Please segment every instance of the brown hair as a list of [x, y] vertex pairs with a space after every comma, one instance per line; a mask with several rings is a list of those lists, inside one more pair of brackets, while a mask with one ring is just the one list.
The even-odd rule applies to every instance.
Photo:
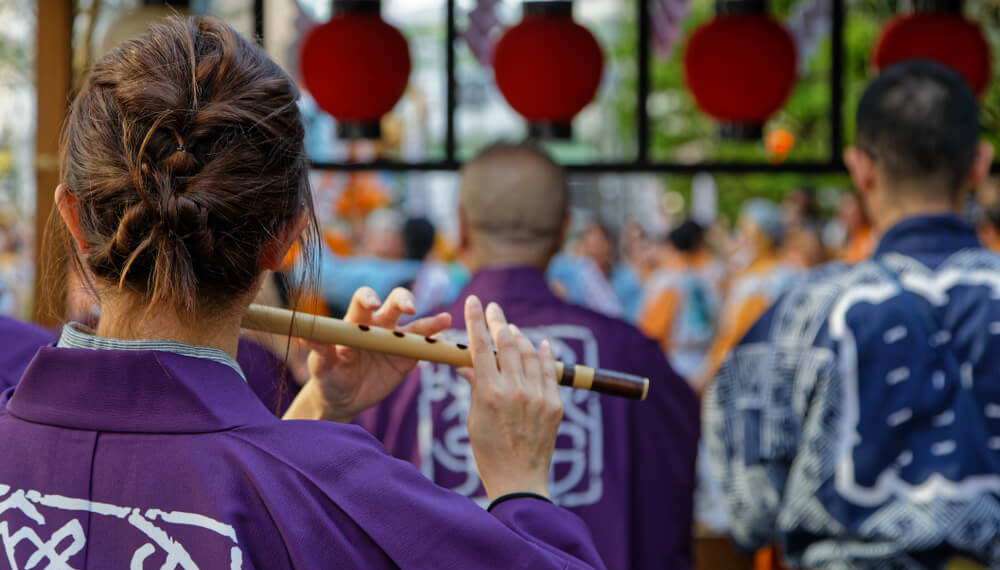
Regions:
[[74, 101], [63, 132], [61, 179], [77, 200], [80, 224], [89, 245], [85, 261], [99, 281], [137, 294], [148, 307], [161, 302], [187, 314], [231, 306], [231, 299], [248, 291], [262, 270], [258, 263], [264, 247], [305, 208], [312, 223], [302, 240], [315, 241], [315, 223], [303, 143], [304, 131], [297, 104], [298, 91], [283, 71], [257, 48], [224, 23], [208, 17], [171, 17], [100, 59]]

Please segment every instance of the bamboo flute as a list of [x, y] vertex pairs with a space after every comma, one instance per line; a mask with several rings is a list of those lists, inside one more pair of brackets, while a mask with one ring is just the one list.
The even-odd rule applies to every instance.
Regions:
[[[241, 323], [244, 328], [281, 335], [286, 335], [322, 343], [342, 345], [458, 367], [472, 367], [471, 352], [466, 345], [446, 341], [434, 338], [372, 326], [352, 324], [342, 320], [303, 313], [295, 313], [289, 310], [253, 304]], [[633, 375], [579, 365], [568, 367], [557, 361], [556, 370], [560, 385], [631, 399], [643, 400], [649, 392], [649, 379]]]

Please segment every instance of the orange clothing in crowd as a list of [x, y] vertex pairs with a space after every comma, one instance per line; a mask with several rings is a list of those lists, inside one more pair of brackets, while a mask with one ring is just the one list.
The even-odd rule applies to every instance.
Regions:
[[638, 327], [646, 336], [656, 341], [666, 350], [670, 351], [670, 334], [677, 311], [680, 305], [681, 292], [677, 288], [669, 287], [661, 290], [652, 301], [641, 309], [639, 318]]
[[[319, 291], [303, 290], [298, 292], [299, 296], [292, 301], [295, 303], [295, 310], [311, 314], [326, 316], [331, 313], [325, 301]], [[281, 267], [279, 268], [281, 272], [290, 272], [301, 258], [301, 246], [299, 242], [294, 242], [283, 259]]]
[[842, 253], [842, 259], [845, 263], [854, 264], [866, 260], [874, 250], [875, 245], [874, 232], [870, 226], [865, 226], [853, 235], [845, 246]]
[[705, 250], [690, 256], [679, 256], [650, 276], [644, 289], [639, 309], [638, 326], [642, 332], [660, 344], [664, 349], [676, 371], [690, 380], [704, 364], [704, 358], [715, 332], [717, 318], [719, 291], [725, 268]]
[[800, 270], [783, 261], [776, 255], [759, 257], [734, 277], [721, 313], [718, 334], [709, 350], [699, 389], [703, 390], [709, 381], [713, 378], [730, 350], [737, 344], [750, 328], [779, 296], [787, 290]]
[[980, 240], [985, 247], [995, 252], [1000, 253], [1000, 232], [993, 225], [984, 225], [979, 228], [977, 233]]

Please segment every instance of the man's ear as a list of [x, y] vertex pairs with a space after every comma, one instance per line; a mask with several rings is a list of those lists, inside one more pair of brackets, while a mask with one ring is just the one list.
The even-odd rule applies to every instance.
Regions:
[[309, 215], [306, 208], [302, 208], [295, 218], [282, 229], [277, 236], [266, 245], [261, 255], [261, 268], [265, 270], [278, 271], [282, 270], [284, 258], [302, 234], [309, 222]]
[[75, 195], [69, 191], [65, 184], [59, 184], [55, 191], [55, 202], [60, 215], [64, 221], [80, 252], [85, 252], [91, 247], [80, 225], [77, 199]]
[[993, 145], [989, 142], [985, 141], [980, 141], [973, 163], [966, 177], [965, 182], [962, 187], [964, 189], [973, 189], [979, 187], [989, 176], [995, 152]]
[[852, 181], [855, 187], [860, 194], [865, 196], [869, 195], [874, 188], [876, 183], [876, 175], [874, 162], [870, 156], [856, 147], [851, 146], [845, 149], [843, 155], [843, 159]]

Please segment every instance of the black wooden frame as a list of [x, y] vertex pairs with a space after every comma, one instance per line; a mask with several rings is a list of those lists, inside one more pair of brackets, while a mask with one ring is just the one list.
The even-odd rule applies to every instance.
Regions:
[[[845, 0], [832, 0], [831, 5], [831, 44], [832, 54], [829, 78], [830, 100], [829, 116], [830, 126], [830, 156], [825, 160], [781, 163], [716, 161], [689, 163], [654, 161], [649, 160], [649, 118], [646, 104], [650, 90], [650, 31], [649, 0], [637, 0], [638, 42], [638, 83], [636, 95], [637, 130], [637, 155], [634, 161], [571, 163], [564, 165], [569, 171], [588, 173], [667, 173], [690, 174], [701, 172], [726, 173], [794, 173], [809, 174], [840, 173], [845, 171], [840, 155], [843, 145], [844, 43]], [[444, 160], [419, 162], [381, 161], [363, 163], [339, 162], [312, 162], [312, 168], [324, 170], [441, 171], [452, 171], [462, 167], [456, 152], [455, 114], [457, 104], [455, 71], [456, 27], [456, 0], [446, 0], [446, 95], [445, 156]], [[264, 38], [264, 0], [254, 0], [255, 29], [259, 38]]]

